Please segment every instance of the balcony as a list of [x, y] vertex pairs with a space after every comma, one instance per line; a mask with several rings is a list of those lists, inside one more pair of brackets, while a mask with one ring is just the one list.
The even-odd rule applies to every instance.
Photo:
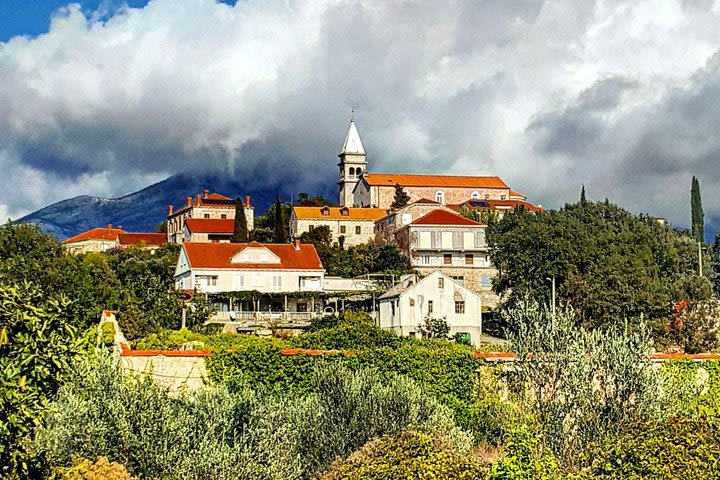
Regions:
[[277, 323], [279, 328], [283, 326], [292, 327], [305, 327], [315, 318], [324, 314], [321, 312], [285, 312], [258, 311], [254, 312], [217, 312], [209, 319], [207, 323], [227, 324], [250, 327], [255, 326], [266, 326], [271, 323]]

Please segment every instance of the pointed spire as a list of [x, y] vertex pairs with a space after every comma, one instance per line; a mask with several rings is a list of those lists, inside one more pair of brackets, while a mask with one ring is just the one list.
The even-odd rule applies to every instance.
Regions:
[[366, 153], [355, 124], [354, 119], [351, 118], [348, 131], [342, 149], [341, 154], [359, 154], [364, 155]]

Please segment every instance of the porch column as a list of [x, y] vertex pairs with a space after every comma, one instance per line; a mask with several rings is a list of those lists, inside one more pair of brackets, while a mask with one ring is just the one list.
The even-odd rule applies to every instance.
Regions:
[[288, 294], [284, 294], [284, 312], [283, 316], [286, 320], [288, 316], [287, 313], [288, 304], [287, 295]]

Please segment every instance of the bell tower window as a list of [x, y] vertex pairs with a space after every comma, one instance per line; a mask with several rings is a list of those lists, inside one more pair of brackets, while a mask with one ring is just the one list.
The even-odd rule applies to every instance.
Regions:
[[442, 191], [437, 191], [435, 195], [435, 198], [438, 203], [443, 204], [445, 203], [444, 192]]

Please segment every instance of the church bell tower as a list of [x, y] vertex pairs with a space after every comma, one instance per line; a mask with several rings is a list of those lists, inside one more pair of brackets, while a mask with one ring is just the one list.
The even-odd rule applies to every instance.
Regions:
[[341, 206], [354, 207], [354, 201], [353, 191], [362, 175], [367, 169], [366, 154], [354, 121], [355, 120], [351, 119], [346, 137], [343, 145], [342, 150], [338, 156], [341, 160], [338, 164], [339, 170], [339, 202]]

